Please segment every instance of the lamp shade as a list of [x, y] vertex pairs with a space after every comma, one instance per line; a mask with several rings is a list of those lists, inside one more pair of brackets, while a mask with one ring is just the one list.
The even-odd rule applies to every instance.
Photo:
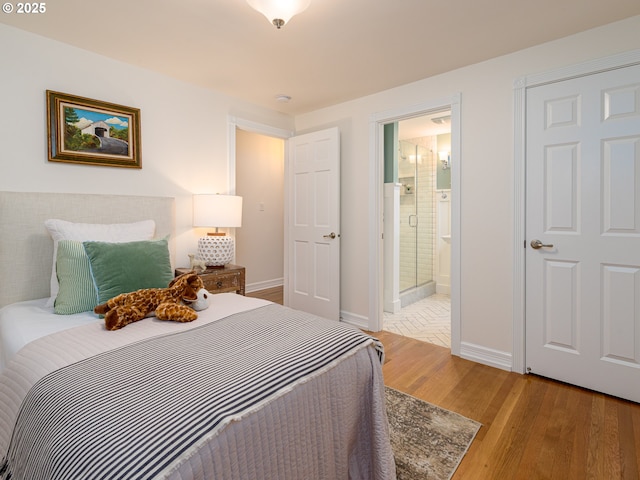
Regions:
[[310, 5], [311, 0], [247, 0], [247, 3], [253, 8], [264, 15], [268, 20], [279, 28], [286, 23], [295, 15], [302, 12]]
[[241, 227], [242, 219], [242, 197], [230, 195], [208, 194], [199, 194], [193, 196], [193, 227]]

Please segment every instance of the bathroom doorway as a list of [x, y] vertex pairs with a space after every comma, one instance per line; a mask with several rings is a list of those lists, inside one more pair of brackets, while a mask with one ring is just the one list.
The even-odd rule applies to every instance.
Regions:
[[384, 329], [396, 333], [445, 347], [451, 348], [451, 309], [450, 305], [451, 251], [451, 211], [450, 207], [451, 187], [451, 111], [445, 110], [385, 125], [385, 171], [384, 228], [385, 234]]

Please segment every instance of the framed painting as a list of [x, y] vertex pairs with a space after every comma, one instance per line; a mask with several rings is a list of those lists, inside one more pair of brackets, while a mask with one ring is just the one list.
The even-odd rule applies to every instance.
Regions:
[[140, 110], [139, 109], [47, 90], [48, 161], [131, 168], [141, 168]]

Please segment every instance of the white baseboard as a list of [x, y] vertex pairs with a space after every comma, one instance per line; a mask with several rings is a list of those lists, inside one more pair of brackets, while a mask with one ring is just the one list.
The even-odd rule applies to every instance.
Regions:
[[369, 330], [369, 321], [368, 317], [351, 313], [345, 311], [341, 311], [340, 318], [341, 322], [343, 322], [364, 330]]
[[[512, 371], [512, 354], [465, 342], [461, 342], [460, 357], [478, 363], [508, 371]], [[368, 317], [344, 311], [341, 311], [341, 321], [364, 330], [369, 330], [369, 321]]]
[[461, 342], [460, 357], [469, 360], [486, 365], [508, 371], [512, 371], [512, 355], [509, 353], [499, 351], [485, 347], [465, 342]]
[[279, 278], [277, 279], [269, 280], [265, 281], [250, 283], [245, 285], [245, 293], [249, 293], [279, 286], [283, 286], [284, 282], [284, 278]]
[[384, 304], [384, 309], [383, 307], [384, 312], [386, 312], [394, 314], [399, 313], [401, 310], [401, 303], [399, 299], [398, 299], [391, 302], [387, 303]]

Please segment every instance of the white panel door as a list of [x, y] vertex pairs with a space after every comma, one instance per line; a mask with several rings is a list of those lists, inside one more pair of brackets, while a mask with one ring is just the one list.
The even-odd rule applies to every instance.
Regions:
[[340, 315], [340, 159], [339, 130], [333, 128], [289, 138], [288, 219], [287, 251], [289, 260], [286, 299], [287, 306], [339, 321]]
[[[526, 150], [526, 365], [530, 372], [631, 400], [640, 402], [640, 65], [531, 88], [527, 91]], [[537, 240], [543, 245], [533, 249], [532, 243]]]

